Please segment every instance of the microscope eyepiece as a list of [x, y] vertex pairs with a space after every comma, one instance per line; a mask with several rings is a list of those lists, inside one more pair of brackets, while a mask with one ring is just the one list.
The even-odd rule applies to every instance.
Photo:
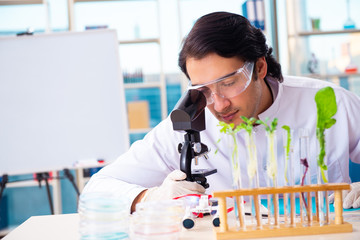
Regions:
[[205, 115], [204, 110], [206, 106], [206, 99], [203, 93], [195, 89], [192, 89], [185, 92], [174, 108], [170, 115], [171, 120], [173, 124], [173, 130], [183, 130], [188, 131], [186, 130], [200, 131], [205, 130]]

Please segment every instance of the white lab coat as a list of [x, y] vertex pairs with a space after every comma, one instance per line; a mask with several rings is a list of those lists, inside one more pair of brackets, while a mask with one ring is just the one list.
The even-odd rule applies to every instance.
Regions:
[[[308, 128], [310, 135], [310, 152], [309, 161], [312, 180], [316, 175], [316, 148], [317, 142], [315, 133], [317, 116], [314, 96], [319, 89], [329, 85], [335, 89], [338, 111], [334, 117], [338, 122], [326, 131], [326, 150], [328, 161], [328, 174], [330, 182], [350, 182], [349, 173], [349, 159], [360, 164], [360, 129], [358, 125], [360, 121], [360, 98], [354, 94], [342, 88], [324, 81], [298, 77], [285, 77], [284, 82], [280, 84], [270, 79], [268, 81], [275, 97], [273, 105], [258, 116], [263, 120], [267, 117], [271, 119], [278, 118], [277, 138], [279, 186], [283, 185], [283, 175], [284, 147], [282, 137], [283, 130], [280, 126], [289, 125], [294, 131], [294, 150], [295, 182], [299, 184], [300, 170], [298, 130], [302, 128]], [[129, 150], [114, 162], [105, 167], [93, 176], [85, 188], [84, 192], [97, 191], [109, 191], [123, 195], [127, 195], [131, 201], [144, 189], [160, 185], [168, 174], [172, 171], [179, 168], [179, 161], [178, 144], [184, 141], [184, 132], [173, 131], [171, 119], [168, 117], [146, 135], [144, 139], [134, 143]], [[232, 189], [231, 150], [229, 137], [219, 132], [218, 121], [206, 108], [206, 130], [200, 132], [201, 142], [207, 145], [211, 150], [208, 155], [209, 159], [200, 158], [198, 166], [192, 168], [216, 168], [218, 172], [207, 177], [210, 187], [206, 190], [209, 195], [215, 190]], [[263, 168], [266, 161], [267, 147], [264, 127], [260, 125], [254, 128], [256, 137], [257, 153], [259, 168], [260, 185], [265, 186], [265, 174]], [[247, 188], [248, 184], [246, 172], [246, 152], [244, 136], [243, 132], [238, 132], [237, 137], [242, 178], [242, 186]]]

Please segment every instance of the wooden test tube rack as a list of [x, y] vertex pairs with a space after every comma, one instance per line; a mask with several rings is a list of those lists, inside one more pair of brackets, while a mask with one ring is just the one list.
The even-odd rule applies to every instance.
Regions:
[[[336, 233], [352, 232], [352, 224], [343, 221], [343, 215], [342, 190], [350, 190], [350, 184], [340, 183], [334, 183], [330, 184], [313, 185], [286, 187], [273, 187], [250, 189], [224, 191], [214, 192], [213, 197], [219, 198], [218, 199], [220, 223], [220, 227], [216, 228], [214, 227], [217, 239], [257, 238], [285, 236], [308, 235]], [[246, 226], [244, 231], [243, 225], [238, 228], [235, 226], [230, 228], [228, 224], [228, 219], [226, 201], [226, 197], [234, 197], [239, 207], [239, 196], [250, 196], [257, 200], [262, 195], [268, 195], [268, 194], [276, 196], [279, 194], [291, 194], [291, 223], [295, 223], [291, 226], [279, 223], [278, 227], [273, 227], [273, 225], [265, 224], [261, 222], [259, 201], [254, 200], [256, 216], [256, 226]], [[313, 191], [317, 197], [319, 191], [334, 191], [334, 196], [335, 220], [331, 220], [326, 224], [321, 226], [318, 221], [319, 217], [318, 207], [319, 205], [318, 198], [315, 199], [316, 209], [316, 215], [308, 226], [304, 226], [300, 221], [296, 221], [295, 206], [295, 194], [308, 193], [308, 197]], [[274, 202], [274, 208], [279, 208], [279, 202]]]

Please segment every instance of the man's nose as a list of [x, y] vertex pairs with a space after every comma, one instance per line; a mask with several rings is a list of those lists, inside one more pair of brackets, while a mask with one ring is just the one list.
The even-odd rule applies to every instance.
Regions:
[[216, 93], [213, 93], [212, 96], [214, 104], [214, 110], [218, 112], [222, 112], [225, 109], [230, 105], [230, 101], [228, 99], [221, 96]]

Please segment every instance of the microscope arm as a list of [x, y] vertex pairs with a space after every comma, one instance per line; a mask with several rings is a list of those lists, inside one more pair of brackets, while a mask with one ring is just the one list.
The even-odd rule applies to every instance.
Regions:
[[191, 163], [192, 161], [193, 155], [192, 151], [193, 151], [191, 142], [190, 142], [187, 141], [180, 145], [182, 145], [180, 159], [180, 170], [187, 174], [186, 180], [189, 181], [194, 181], [194, 179], [192, 177]]

